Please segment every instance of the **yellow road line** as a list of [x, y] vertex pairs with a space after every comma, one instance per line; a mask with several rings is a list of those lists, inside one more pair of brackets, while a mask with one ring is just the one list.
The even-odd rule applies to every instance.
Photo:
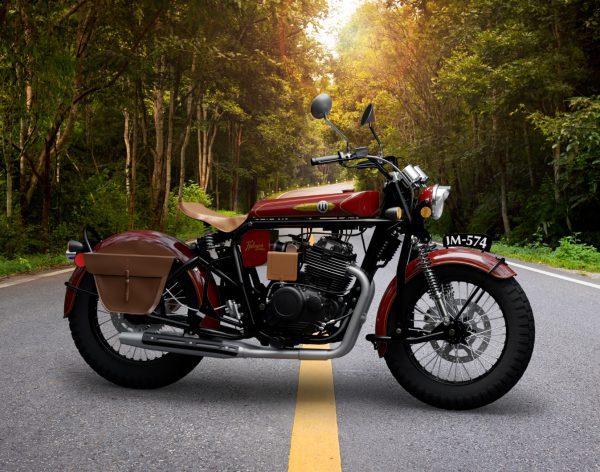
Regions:
[[[288, 472], [318, 472], [341, 471], [341, 462], [338, 433], [332, 367], [331, 360], [325, 361], [301, 361], [295, 414], [292, 433], [288, 468]], [[314, 348], [329, 348], [322, 345], [312, 345], [303, 347]]]

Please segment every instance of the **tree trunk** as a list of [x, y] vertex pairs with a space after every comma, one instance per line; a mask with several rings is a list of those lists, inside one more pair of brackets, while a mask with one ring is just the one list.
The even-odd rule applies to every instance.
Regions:
[[238, 209], [239, 180], [239, 170], [242, 139], [242, 125], [239, 123], [234, 123], [234, 131], [233, 142], [234, 146], [233, 153], [233, 162], [232, 164], [233, 170], [231, 192], [231, 200], [232, 210], [237, 213]]
[[84, 110], [85, 138], [86, 142], [86, 146], [90, 153], [90, 156], [97, 174], [100, 173], [96, 158], [95, 157], [94, 147], [93, 130], [92, 114], [91, 105], [87, 104]]
[[[185, 170], [186, 154], [189, 143], [189, 141], [193, 116], [194, 100], [194, 93], [195, 89], [193, 85], [190, 84], [186, 101], [186, 122], [184, 128], [183, 134], [180, 138], [181, 143], [180, 148], [180, 162], [179, 177], [178, 202], [182, 202], [183, 190], [185, 183]], [[197, 64], [197, 54], [193, 52], [191, 70], [191, 76], [194, 78]]]
[[220, 206], [220, 201], [219, 180], [219, 167], [218, 160], [215, 156], [215, 164], [214, 181], [215, 195], [216, 205], [216, 209], [219, 210]]
[[137, 158], [139, 134], [139, 118], [137, 108], [134, 108], [133, 130], [132, 134], [131, 153], [131, 161], [130, 165], [131, 171], [130, 193], [129, 197], [128, 214], [128, 221], [129, 229], [134, 229], [135, 209], [136, 186], [137, 182]]
[[[189, 144], [189, 140], [191, 128], [191, 120], [189, 120], [185, 127], [184, 135], [182, 144], [180, 150], [180, 169], [179, 180], [178, 197], [178, 201], [182, 201], [182, 195], [185, 182], [185, 165], [187, 148]], [[191, 93], [187, 100], [187, 109], [188, 117], [192, 112], [192, 98]]]
[[509, 219], [508, 214], [506, 179], [506, 167], [509, 153], [508, 140], [506, 142], [504, 159], [501, 159], [500, 166], [500, 189], [501, 211], [502, 218], [505, 236], [508, 240], [510, 237], [511, 231]]
[[13, 162], [10, 150], [7, 154], [6, 147], [4, 136], [4, 130], [0, 128], [0, 137], [2, 140], [2, 145], [3, 157], [5, 161], [6, 167], [6, 215], [9, 220], [12, 216], [13, 196]]
[[167, 220], [170, 194], [171, 184], [172, 161], [173, 147], [173, 137], [174, 117], [178, 92], [178, 87], [179, 78], [175, 75], [178, 75], [172, 66], [172, 75], [174, 82], [169, 99], [169, 105], [167, 137], [167, 144], [165, 162], [164, 197], [162, 211], [162, 216], [160, 222], [161, 229], [164, 229]]
[[129, 111], [125, 108], [123, 111], [124, 120], [123, 137], [126, 151], [125, 170], [126, 203], [128, 209], [129, 208], [131, 197], [130, 171], [131, 161], [130, 129], [129, 125], [130, 119]]
[[203, 173], [204, 165], [203, 134], [203, 129], [204, 125], [203, 118], [202, 101], [202, 97], [196, 107], [197, 134], [198, 158], [198, 183], [201, 188], [203, 185], [203, 181], [204, 175]]
[[162, 83], [162, 77], [164, 69], [164, 56], [161, 56], [157, 62], [156, 71], [159, 77], [155, 85], [154, 96], [154, 114], [155, 136], [155, 146], [153, 154], [153, 166], [151, 196], [151, 205], [153, 216], [153, 225], [160, 228], [163, 189], [164, 147], [164, 91]]
[[[33, 75], [32, 67], [33, 59], [31, 53], [26, 53], [23, 68], [18, 65], [16, 69], [18, 77], [22, 71], [25, 83], [25, 108], [26, 114], [29, 118], [28, 126], [25, 124], [25, 120], [21, 117], [20, 144], [21, 152], [19, 158], [19, 192], [22, 217], [26, 215], [28, 205], [25, 200], [27, 189], [27, 168], [26, 156], [24, 150], [26, 141], [30, 138], [33, 131], [31, 111], [34, 101], [34, 94], [31, 82]], [[31, 51], [32, 43], [32, 29], [29, 15], [21, 0], [17, 0], [16, 4], [23, 26], [23, 36], [27, 51]], [[27, 134], [24, 132], [27, 126]]]
[[560, 190], [559, 186], [560, 176], [560, 160], [561, 150], [560, 143], [556, 142], [552, 150], [553, 163], [554, 185], [554, 194], [555, 200], [557, 203], [560, 199]]
[[523, 131], [523, 135], [524, 141], [527, 160], [528, 172], [530, 185], [532, 190], [536, 188], [532, 160], [532, 155], [527, 123], [524, 119], [522, 123]]
[[50, 164], [52, 149], [52, 142], [46, 141], [44, 148], [44, 154], [43, 161], [45, 162], [42, 179], [43, 198], [42, 211], [42, 240], [44, 244], [44, 248], [45, 252], [49, 252], [49, 236], [50, 232], [49, 225], [49, 217], [51, 201], [51, 191], [50, 168]]
[[217, 128], [216, 123], [213, 123], [210, 137], [208, 147], [208, 151], [206, 171], [206, 178], [205, 185], [204, 189], [206, 190], [210, 181], [210, 176], [213, 165], [213, 146], [216, 136], [217, 132]]

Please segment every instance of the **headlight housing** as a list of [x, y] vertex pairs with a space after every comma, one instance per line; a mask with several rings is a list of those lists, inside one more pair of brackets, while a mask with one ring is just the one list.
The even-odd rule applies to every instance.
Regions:
[[443, 186], [436, 184], [433, 188], [431, 194], [431, 207], [432, 213], [431, 217], [435, 220], [438, 220], [442, 215], [444, 207], [444, 201], [448, 198], [451, 187], [449, 186]]

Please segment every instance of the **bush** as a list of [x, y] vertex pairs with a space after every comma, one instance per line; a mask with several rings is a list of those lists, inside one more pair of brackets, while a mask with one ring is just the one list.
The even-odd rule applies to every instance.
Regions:
[[41, 243], [36, 244], [36, 240], [31, 235], [40, 234], [39, 228], [31, 226], [25, 227], [22, 223], [20, 217], [16, 215], [8, 219], [5, 215], [0, 214], [0, 255], [8, 259], [12, 259], [19, 255], [41, 250]]
[[[170, 194], [169, 201], [169, 209], [166, 226], [167, 232], [183, 240], [193, 239], [204, 235], [204, 224], [185, 215], [178, 209], [178, 189], [176, 189]], [[189, 182], [184, 185], [182, 193], [182, 200], [188, 202], [195, 202], [200, 203], [208, 207], [212, 204], [212, 200], [197, 183]]]
[[579, 242], [577, 235], [572, 236], [567, 236], [560, 239], [558, 248], [554, 251], [557, 259], [564, 261], [589, 265], [596, 265], [600, 267], [600, 252], [596, 250], [593, 246], [585, 244]]

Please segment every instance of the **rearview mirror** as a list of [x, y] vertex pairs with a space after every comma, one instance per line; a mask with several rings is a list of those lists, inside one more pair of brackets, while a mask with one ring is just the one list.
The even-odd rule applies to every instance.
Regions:
[[314, 118], [318, 119], [325, 118], [330, 111], [332, 107], [332, 98], [327, 94], [323, 93], [314, 98], [311, 104], [311, 113]]
[[372, 103], [368, 105], [364, 111], [360, 121], [360, 125], [363, 126], [366, 124], [371, 124], [374, 120], [374, 108]]

